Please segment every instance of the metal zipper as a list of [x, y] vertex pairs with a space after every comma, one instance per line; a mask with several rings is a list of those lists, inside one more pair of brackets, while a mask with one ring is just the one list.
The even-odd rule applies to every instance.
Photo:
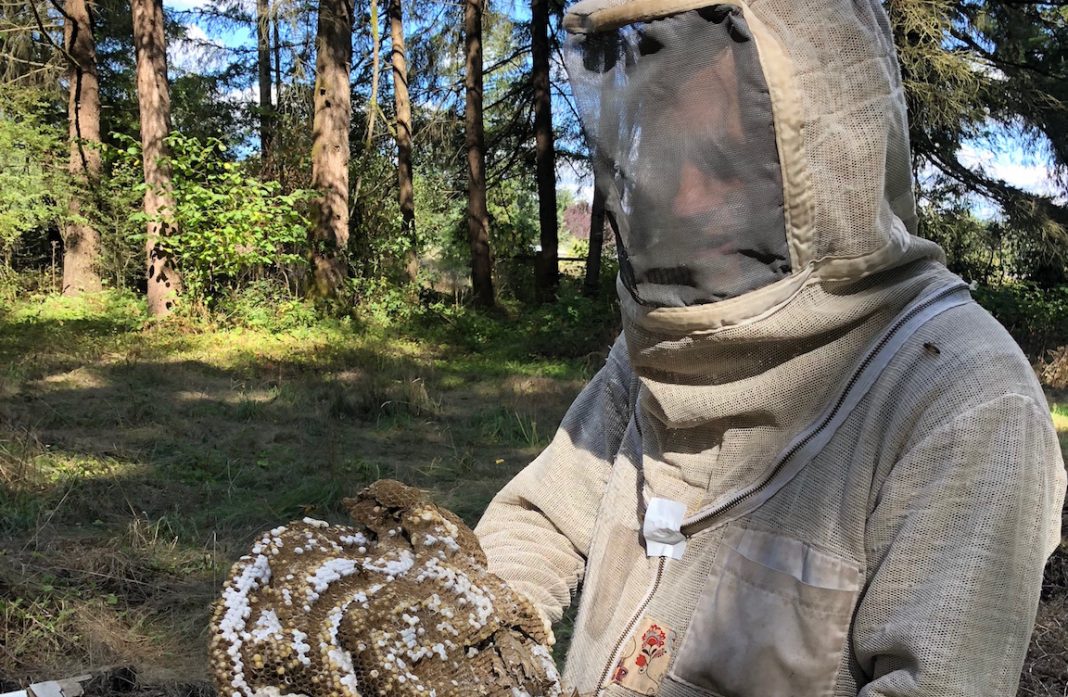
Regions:
[[733, 508], [764, 490], [772, 482], [794, 455], [822, 431], [835, 417], [859, 378], [878, 354], [899, 330], [920, 312], [949, 295], [960, 291], [962, 286], [954, 286], [933, 296], [927, 300], [915, 306], [895, 323], [868, 354], [851, 377], [831, 410], [827, 412], [820, 424], [782, 456], [762, 482], [755, 487], [741, 493], [724, 504], [685, 522], [681, 527], [681, 532], [688, 537], [713, 518]]
[[651, 601], [662, 579], [668, 557], [660, 557], [655, 577], [652, 585], [637, 609], [625, 627], [610, 655], [607, 663], [598, 681], [594, 697], [599, 697], [607, 687], [606, 681], [612, 668], [618, 661], [618, 654], [627, 638], [633, 630]]
[[[838, 398], [817, 427], [782, 455], [776, 464], [762, 482], [725, 503], [693, 519], [681, 526], [681, 531], [688, 537], [698, 528], [714, 517], [733, 508], [762, 491], [773, 481], [795, 454], [831, 423], [860, 377], [879, 353], [900, 329], [919, 313], [947, 296], [960, 291], [963, 286], [957, 285], [940, 292], [923, 302], [915, 306], [899, 318], [866, 356], [845, 385]], [[620, 636], [598, 681], [594, 697], [598, 697], [609, 687], [605, 683], [612, 668], [618, 662], [618, 653], [651, 601], [661, 582], [667, 558], [660, 557], [656, 574], [652, 585]]]

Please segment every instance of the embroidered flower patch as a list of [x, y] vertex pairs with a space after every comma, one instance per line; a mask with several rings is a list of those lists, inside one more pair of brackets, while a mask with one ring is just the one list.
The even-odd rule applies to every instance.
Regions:
[[646, 615], [637, 626], [637, 630], [628, 640], [621, 658], [612, 672], [611, 681], [627, 689], [646, 695], [655, 695], [662, 679], [669, 666], [675, 638], [675, 633], [667, 626]]

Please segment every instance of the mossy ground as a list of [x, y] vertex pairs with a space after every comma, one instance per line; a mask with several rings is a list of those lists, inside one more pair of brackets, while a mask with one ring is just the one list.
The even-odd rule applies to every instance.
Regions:
[[[482, 318], [450, 330], [447, 317], [441, 327], [328, 321], [283, 330], [211, 327], [200, 323], [147, 323], [135, 298], [109, 294], [82, 301], [50, 298], [0, 308], [0, 687], [72, 674], [92, 666], [133, 662], [147, 681], [197, 683], [205, 680], [208, 610], [232, 562], [261, 529], [307, 514], [341, 521], [340, 499], [385, 476], [420, 486], [473, 525], [493, 493], [545, 445], [574, 395], [598, 366], [611, 338], [602, 328], [590, 330], [589, 346], [550, 358], [521, 350], [538, 318], [510, 326], [507, 317]], [[1061, 552], [1050, 563], [1042, 607], [1020, 695], [1061, 695], [1068, 681], [1068, 558]], [[1068, 450], [1068, 399], [1054, 393], [1053, 413], [1063, 446]], [[557, 629], [566, 644], [567, 622]], [[485, 334], [474, 342], [471, 327]]]

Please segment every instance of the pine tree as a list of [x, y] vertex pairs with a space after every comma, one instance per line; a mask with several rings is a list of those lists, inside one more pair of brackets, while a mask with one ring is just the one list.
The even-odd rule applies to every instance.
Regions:
[[492, 277], [492, 264], [489, 242], [489, 223], [485, 171], [485, 139], [483, 117], [482, 23], [483, 7], [482, 0], [464, 0], [465, 78], [466, 105], [465, 110], [465, 138], [468, 168], [468, 201], [467, 222], [471, 255], [472, 287], [476, 304], [486, 308], [495, 304]]
[[312, 185], [319, 193], [311, 241], [312, 247], [313, 295], [328, 297], [336, 294], [347, 274], [345, 254], [349, 238], [349, 130], [351, 119], [351, 101], [349, 79], [351, 64], [351, 43], [354, 9], [352, 0], [320, 0], [316, 46], [316, 80], [314, 94], [313, 141], [312, 152]]
[[86, 0], [67, 0], [64, 9], [64, 37], [68, 66], [69, 96], [68, 109], [70, 152], [69, 169], [75, 189], [69, 199], [68, 220], [63, 229], [64, 254], [62, 291], [66, 296], [101, 290], [99, 266], [101, 241], [99, 233], [87, 216], [93, 207], [86, 200], [98, 189], [102, 168], [100, 145], [100, 102], [99, 81], [90, 9]]
[[157, 317], [166, 315], [171, 311], [181, 289], [181, 282], [173, 260], [165, 246], [167, 237], [175, 232], [171, 169], [166, 144], [170, 131], [170, 95], [167, 80], [167, 63], [162, 0], [131, 0], [143, 165], [145, 183], [144, 212], [148, 218], [145, 248], [147, 256], [147, 300], [150, 314]]

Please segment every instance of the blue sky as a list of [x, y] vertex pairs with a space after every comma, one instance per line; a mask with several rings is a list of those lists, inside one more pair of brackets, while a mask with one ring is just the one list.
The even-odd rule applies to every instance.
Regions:
[[1037, 150], [1033, 150], [1018, 138], [1008, 138], [1003, 142], [990, 142], [976, 141], [965, 145], [960, 152], [961, 162], [970, 167], [981, 166], [990, 174], [994, 175], [1010, 184], [1032, 192], [1051, 196], [1064, 202], [1066, 195], [1065, 189], [1052, 178], [1044, 163], [1048, 160], [1048, 154], [1041, 145]]
[[[212, 27], [192, 14], [178, 15], [185, 24], [188, 38], [196, 42], [204, 42], [227, 48], [241, 48], [255, 45], [255, 37], [250, 30], [245, 29], [222, 31]], [[210, 60], [210, 52], [194, 45], [172, 47], [168, 57], [170, 65], [178, 70], [193, 71], [204, 68], [204, 59]], [[164, 0], [163, 4], [166, 10], [177, 12], [188, 12], [213, 5], [209, 0]], [[254, 0], [251, 4], [254, 10]]]

